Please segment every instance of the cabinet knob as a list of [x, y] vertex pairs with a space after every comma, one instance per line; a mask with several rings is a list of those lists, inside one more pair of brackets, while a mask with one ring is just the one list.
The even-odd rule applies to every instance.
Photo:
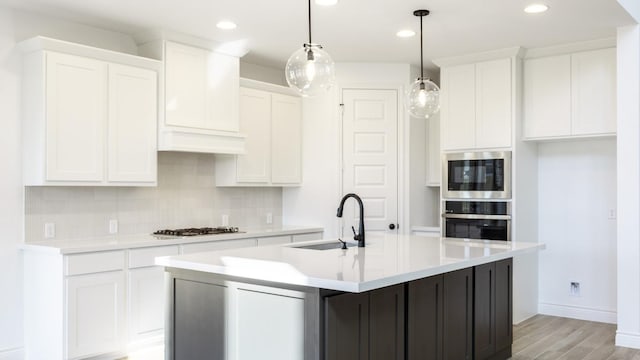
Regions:
[[396, 228], [396, 224], [390, 223], [392, 224], [388, 224], [390, 225], [388, 226], [390, 230], [394, 230]]

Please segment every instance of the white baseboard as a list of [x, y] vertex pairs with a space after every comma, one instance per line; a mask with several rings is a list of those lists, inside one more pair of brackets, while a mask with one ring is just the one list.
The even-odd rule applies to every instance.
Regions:
[[615, 341], [615, 345], [618, 346], [630, 348], [640, 349], [640, 333], [628, 333], [617, 331]]
[[539, 303], [539, 313], [541, 314], [562, 317], [591, 321], [607, 323], [613, 324], [617, 324], [617, 313], [613, 311], [609, 311], [597, 309], [572, 306], [546, 303]]
[[24, 360], [24, 349], [22, 348], [15, 348], [11, 349], [0, 349], [0, 360]]

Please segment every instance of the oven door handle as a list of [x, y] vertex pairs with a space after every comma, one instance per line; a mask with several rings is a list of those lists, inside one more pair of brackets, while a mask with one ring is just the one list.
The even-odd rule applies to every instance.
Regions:
[[473, 214], [461, 214], [443, 213], [442, 216], [443, 218], [462, 219], [467, 219], [488, 220], [511, 220], [511, 215], [495, 215]]

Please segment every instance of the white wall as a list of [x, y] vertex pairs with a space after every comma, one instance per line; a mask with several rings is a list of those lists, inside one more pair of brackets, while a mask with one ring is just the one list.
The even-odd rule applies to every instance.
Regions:
[[[540, 241], [546, 244], [546, 249], [539, 254], [539, 312], [545, 314], [612, 323], [616, 323], [616, 220], [610, 218], [609, 210], [616, 211], [616, 139], [611, 139], [545, 143], [538, 144], [538, 231]], [[571, 281], [580, 281], [581, 297], [569, 295]]]
[[21, 161], [20, 124], [18, 120], [20, 109], [19, 89], [20, 83], [20, 64], [18, 55], [13, 52], [14, 44], [14, 20], [10, 11], [0, 7], [0, 97], [2, 105], [0, 107], [0, 119], [2, 119], [2, 131], [0, 131], [0, 165], [3, 170], [0, 179], [0, 197], [2, 201], [0, 208], [0, 227], [3, 231], [0, 237], [0, 288], [2, 292], [0, 299], [0, 352], [0, 358], [15, 359], [21, 358], [22, 336], [22, 302], [21, 261], [17, 247], [22, 237], [23, 193], [21, 171]]
[[[618, 283], [617, 292], [618, 328], [616, 338], [616, 345], [640, 348], [640, 180], [640, 26], [634, 25], [617, 29], [617, 125], [618, 173], [617, 186], [618, 216], [617, 241], [617, 269]], [[634, 6], [635, 18], [640, 20], [640, 6]]]

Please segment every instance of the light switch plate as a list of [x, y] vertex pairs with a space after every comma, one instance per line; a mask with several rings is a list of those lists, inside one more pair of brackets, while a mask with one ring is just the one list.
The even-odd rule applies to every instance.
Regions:
[[116, 234], [118, 231], [118, 220], [116, 219], [112, 219], [110, 220], [109, 221], [109, 234]]
[[229, 216], [226, 214], [222, 214], [221, 220], [222, 224], [222, 226], [229, 226]]

